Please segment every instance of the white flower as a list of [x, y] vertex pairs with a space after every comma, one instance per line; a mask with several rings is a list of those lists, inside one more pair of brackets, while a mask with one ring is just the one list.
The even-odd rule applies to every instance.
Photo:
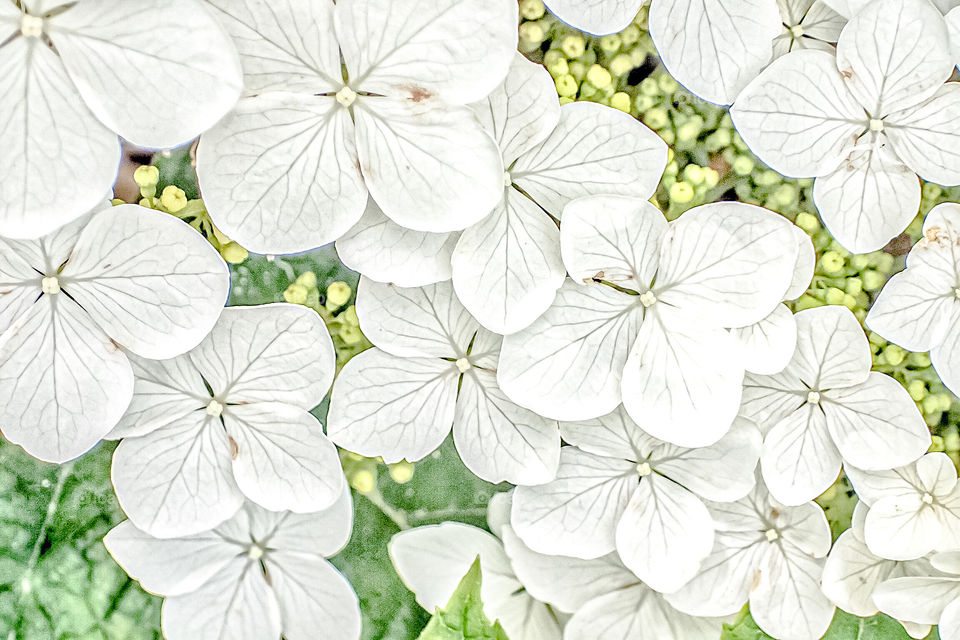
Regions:
[[139, 146], [165, 148], [185, 143], [216, 123], [238, 100], [242, 83], [240, 63], [230, 39], [196, 0], [142, 0], [133, 4], [108, 0], [86, 0], [82, 2], [6, 1], [0, 2], [0, 166], [4, 166], [4, 178], [0, 184], [0, 235], [15, 238], [38, 238], [79, 217], [99, 204], [115, 182], [120, 158], [118, 135]]
[[922, 193], [916, 175], [941, 184], [960, 184], [960, 158], [955, 151], [960, 141], [960, 83], [945, 83], [954, 68], [945, 20], [927, 0], [876, 0], [847, 24], [839, 39], [836, 57], [821, 51], [797, 51], [775, 61], [743, 91], [730, 111], [738, 131], [759, 158], [782, 174], [794, 177], [815, 177], [814, 198], [826, 226], [845, 248], [860, 253], [879, 249], [906, 227], [917, 213]]
[[774, 213], [742, 203], [720, 203], [694, 208], [669, 225], [656, 207], [646, 201], [618, 196], [582, 197], [566, 207], [561, 228], [561, 250], [570, 278], [562, 286], [553, 305], [527, 329], [506, 337], [498, 375], [500, 385], [512, 400], [542, 415], [569, 421], [588, 419], [608, 414], [620, 404], [656, 438], [686, 447], [711, 445], [726, 433], [738, 411], [744, 370], [738, 342], [724, 329], [748, 326], [767, 317], [783, 299], [791, 283], [799, 249], [791, 223]]
[[229, 292], [229, 271], [220, 256], [199, 234], [172, 216], [133, 205], [108, 206], [104, 210], [76, 221], [36, 241], [0, 240], [0, 424], [6, 437], [43, 461], [63, 462], [79, 456], [93, 446], [118, 423], [133, 394], [134, 377], [125, 349], [143, 358], [169, 358], [189, 350], [201, 341], [218, 319]]
[[703, 562], [701, 572], [680, 591], [666, 596], [667, 601], [680, 610], [695, 615], [723, 616], [735, 613], [749, 600], [751, 614], [764, 632], [780, 640], [814, 640], [823, 636], [832, 621], [835, 607], [821, 592], [819, 584], [825, 557], [831, 546], [831, 532], [823, 510], [813, 501], [794, 507], [784, 506], [771, 497], [761, 482], [750, 495], [734, 504], [709, 504], [717, 531], [713, 553]]
[[[879, 609], [873, 595], [879, 585], [889, 579], [907, 576], [931, 576], [937, 573], [927, 558], [902, 562], [884, 559], [872, 554], [864, 540], [864, 523], [868, 510], [863, 502], [858, 502], [854, 510], [851, 528], [843, 532], [836, 541], [825, 563], [821, 586], [826, 596], [844, 611], [860, 617], [870, 617], [878, 613]], [[925, 638], [930, 632], [930, 626], [900, 620], [910, 635], [916, 638]]]
[[416, 596], [418, 603], [431, 613], [438, 608], [444, 609], [460, 581], [479, 555], [481, 564], [483, 610], [491, 621], [498, 619], [510, 640], [562, 640], [562, 625], [553, 611], [529, 593], [517, 577], [499, 537], [507, 527], [505, 523], [510, 507], [510, 494], [501, 493], [494, 496], [489, 505], [488, 520], [494, 534], [466, 524], [451, 522], [411, 529], [394, 535], [389, 544], [390, 557], [401, 579]]
[[859, 496], [870, 508], [865, 520], [864, 539], [871, 552], [880, 557], [893, 560], [910, 560], [922, 557], [933, 551], [949, 550], [960, 545], [960, 486], [953, 462], [943, 453], [928, 453], [913, 464], [888, 471], [864, 471], [847, 465], [846, 472]]
[[893, 276], [884, 287], [867, 316], [866, 322], [870, 329], [886, 339], [912, 351], [919, 352], [929, 351], [932, 364], [945, 385], [956, 394], [960, 392], [960, 274], [960, 259], [955, 252], [960, 239], [960, 205], [947, 203], [935, 207], [924, 220], [924, 236], [907, 257], [907, 269]]
[[564, 640], [632, 640], [638, 637], [638, 629], [645, 637], [675, 640], [718, 640], [722, 632], [722, 620], [696, 617], [680, 612], [668, 603], [663, 596], [644, 584], [612, 554], [589, 560], [560, 556], [545, 555], [534, 552], [525, 545], [509, 526], [504, 526], [501, 534], [506, 552], [512, 563], [512, 568], [529, 595], [552, 606], [554, 610], [572, 615], [564, 628]]
[[725, 437], [709, 448], [685, 449], [658, 441], [646, 435], [621, 409], [596, 420], [561, 424], [562, 440], [573, 445], [562, 448], [557, 479], [542, 485], [516, 488], [511, 523], [516, 532], [530, 548], [540, 553], [591, 559], [616, 551], [625, 564], [650, 587], [662, 592], [675, 591], [696, 574], [701, 562], [713, 549], [714, 529], [711, 517], [701, 498], [729, 502], [743, 498], [753, 488], [761, 441], [757, 427], [748, 421], [738, 420]]
[[847, 19], [831, 8], [826, 0], [777, 0], [782, 22], [782, 32], [773, 42], [773, 57], [777, 58], [791, 51], [812, 48], [833, 51], [832, 43], [836, 43]]
[[761, 462], [763, 478], [772, 495], [784, 504], [799, 505], [820, 495], [834, 483], [844, 462], [866, 469], [885, 470], [909, 464], [924, 454], [931, 444], [929, 431], [921, 414], [906, 389], [890, 376], [871, 371], [872, 355], [866, 336], [853, 313], [843, 306], [826, 306], [802, 311], [795, 315], [798, 328], [797, 348], [788, 366], [780, 373], [770, 376], [747, 375], [744, 382], [743, 413], [758, 423], [765, 432]]
[[943, 640], [960, 640], [960, 552], [955, 551], [933, 555], [931, 561], [934, 571], [926, 576], [897, 577], [879, 585], [873, 597], [882, 611], [897, 618], [907, 619], [919, 625], [938, 625], [939, 637]]
[[332, 507], [320, 513], [304, 514], [268, 511], [248, 502], [235, 516], [212, 531], [169, 539], [153, 538], [126, 521], [112, 529], [103, 540], [106, 547], [123, 569], [147, 591], [164, 597], [161, 624], [166, 640], [272, 640], [281, 636], [289, 640], [312, 640], [321, 628], [327, 637], [348, 640], [360, 640], [361, 616], [356, 594], [347, 580], [325, 559], [338, 553], [348, 542], [352, 527], [352, 504], [349, 491], [345, 489]]
[[198, 173], [206, 203], [217, 226], [242, 245], [257, 253], [293, 253], [333, 242], [361, 218], [369, 194], [394, 222], [418, 231], [444, 232], [462, 229], [487, 216], [502, 195], [503, 165], [495, 144], [465, 104], [482, 99], [504, 79], [517, 46], [517, 4], [511, 0], [363, 0], [335, 3], [325, 0], [205, 0], [239, 45], [244, 66], [246, 95], [232, 113], [202, 138], [198, 151]]
[[553, 479], [558, 465], [560, 441], [558, 424], [512, 403], [499, 388], [496, 377], [502, 338], [482, 329], [457, 299], [450, 282], [405, 289], [365, 279], [360, 282], [356, 307], [361, 328], [375, 347], [351, 359], [340, 373], [332, 391], [327, 428], [331, 439], [342, 447], [365, 456], [381, 456], [387, 463], [419, 460], [437, 448], [452, 430], [457, 449], [466, 467], [486, 481], [536, 484]]
[[[871, 0], [820, 0], [834, 10], [847, 18], [851, 18], [857, 13], [871, 3]], [[960, 0], [931, 0], [932, 4], [943, 13], [945, 14], [954, 8], [960, 6]]]
[[311, 309], [287, 304], [227, 308], [209, 336], [192, 351], [180, 357], [159, 362], [132, 359], [137, 377], [133, 402], [110, 438], [124, 438], [113, 455], [112, 480], [121, 506], [136, 527], [156, 537], [176, 537], [208, 530], [233, 516], [246, 498], [269, 510], [307, 513], [327, 508], [339, 497], [344, 482], [336, 449], [323, 434], [322, 425], [308, 410], [320, 404], [330, 387], [335, 369], [334, 347], [322, 319]]

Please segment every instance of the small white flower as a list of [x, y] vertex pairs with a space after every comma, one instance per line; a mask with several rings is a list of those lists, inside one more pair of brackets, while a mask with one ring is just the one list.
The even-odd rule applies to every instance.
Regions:
[[924, 220], [924, 236], [907, 257], [907, 269], [895, 275], [887, 282], [867, 316], [866, 323], [874, 331], [886, 339], [912, 351], [920, 352], [929, 351], [932, 364], [945, 385], [956, 394], [960, 392], [960, 314], [960, 259], [955, 251], [960, 241], [960, 205], [948, 203], [935, 207]]
[[812, 48], [833, 51], [832, 43], [836, 43], [847, 19], [831, 8], [826, 0], [777, 0], [782, 22], [782, 32], [773, 42], [773, 57], [777, 58], [791, 51]]
[[502, 195], [503, 167], [496, 145], [465, 104], [482, 99], [504, 79], [517, 46], [517, 4], [510, 0], [363, 0], [344, 2], [297, 0], [205, 0], [237, 42], [244, 65], [246, 94], [232, 114], [202, 138], [198, 151], [198, 173], [207, 206], [217, 226], [243, 246], [258, 253], [284, 254], [310, 249], [336, 240], [362, 217], [369, 194], [394, 222], [418, 231], [445, 232], [463, 229], [488, 215]]
[[949, 457], [942, 453], [929, 453], [913, 464], [888, 471], [864, 471], [847, 465], [846, 472], [859, 496], [871, 508], [865, 519], [864, 538], [871, 552], [883, 558], [894, 560], [910, 560], [922, 557], [933, 551], [949, 550], [960, 545], [960, 486], [957, 476], [957, 471]]
[[561, 228], [561, 250], [569, 275], [549, 310], [525, 330], [506, 337], [498, 375], [501, 387], [514, 401], [542, 415], [570, 421], [594, 418], [609, 413], [620, 404], [654, 437], [686, 447], [707, 446], [725, 435], [738, 411], [744, 370], [739, 344], [726, 330], [758, 323], [774, 311], [791, 285], [799, 247], [792, 224], [774, 213], [742, 203], [720, 203], [694, 208], [670, 224], [650, 202], [619, 196], [582, 197], [566, 207]]
[[320, 628], [329, 638], [360, 640], [361, 616], [357, 597], [348, 581], [325, 559], [337, 554], [348, 542], [352, 527], [352, 503], [347, 489], [329, 509], [312, 515], [269, 511], [248, 502], [235, 516], [212, 531], [169, 539], [157, 539], [136, 528], [129, 520], [110, 530], [103, 542], [118, 564], [147, 591], [165, 597], [161, 621], [162, 630], [167, 640], [263, 640], [283, 637], [289, 640], [311, 640]]
[[821, 637], [830, 625], [836, 607], [821, 593], [819, 583], [825, 557], [831, 546], [831, 532], [823, 510], [813, 501], [794, 507], [784, 506], [771, 497], [762, 483], [758, 483], [752, 493], [742, 500], [728, 504], [713, 503], [709, 505], [717, 530], [713, 553], [703, 563], [700, 573], [682, 589], [666, 596], [667, 601], [680, 610], [695, 615], [725, 616], [735, 613], [749, 600], [751, 613], [760, 628], [768, 634], [782, 640], [815, 640]]
[[336, 449], [324, 435], [321, 423], [308, 411], [321, 403], [330, 387], [335, 369], [335, 350], [324, 323], [312, 309], [287, 304], [227, 308], [211, 333], [197, 348], [180, 357], [163, 361], [132, 360], [137, 378], [133, 402], [110, 438], [124, 438], [113, 455], [112, 478], [120, 505], [137, 528], [157, 537], [185, 536], [207, 530], [234, 516], [246, 498], [271, 511], [315, 512], [326, 508], [339, 497], [344, 481]]
[[50, 3], [42, 0], [0, 1], [0, 166], [4, 166], [4, 178], [0, 183], [0, 235], [15, 238], [39, 238], [93, 209], [114, 184], [120, 159], [120, 136], [139, 146], [165, 148], [185, 143], [216, 123], [233, 106], [240, 95], [242, 81], [239, 57], [229, 38], [197, 0], [144, 0], [131, 4], [109, 0]]
[[116, 425], [133, 396], [134, 378], [126, 350], [145, 358], [169, 358], [195, 347], [213, 326], [221, 312], [229, 291], [229, 271], [217, 252], [189, 226], [167, 214], [132, 205], [106, 208], [34, 241], [0, 240], [0, 424], [6, 437], [40, 459], [61, 463], [85, 453]]
[[798, 328], [797, 350], [787, 367], [780, 373], [770, 376], [747, 375], [744, 384], [743, 414], [757, 422], [765, 432], [761, 465], [764, 480], [772, 495], [784, 504], [796, 505], [809, 501], [826, 491], [836, 480], [843, 462], [867, 469], [886, 470], [908, 464], [923, 455], [930, 446], [930, 434], [921, 414], [906, 389], [892, 377], [871, 371], [871, 351], [866, 337], [854, 314], [843, 306], [826, 306], [805, 310], [795, 315]]
[[939, 637], [943, 640], [960, 640], [960, 550], [932, 555], [931, 560], [933, 571], [925, 576], [898, 577], [885, 582], [877, 588], [874, 597], [881, 611], [899, 619], [909, 620], [918, 625], [938, 625]]
[[646, 435], [621, 409], [605, 417], [576, 424], [561, 424], [562, 439], [572, 445], [562, 448], [557, 479], [542, 485], [516, 488], [511, 522], [516, 532], [533, 551], [589, 559], [617, 551], [624, 564], [653, 589], [663, 592], [675, 591], [696, 574], [701, 562], [713, 549], [714, 525], [702, 498], [729, 502], [743, 498], [753, 488], [761, 441], [757, 426], [745, 420], [738, 420], [725, 437], [711, 447], [685, 449], [658, 441]]
[[821, 51], [796, 51], [774, 62], [740, 94], [730, 113], [742, 138], [763, 161], [782, 174], [794, 177], [815, 177], [814, 198], [826, 226], [845, 248], [860, 253], [879, 249], [905, 228], [917, 213], [922, 193], [916, 175], [941, 184], [960, 184], [960, 157], [956, 153], [960, 139], [960, 83], [946, 83], [954, 68], [945, 20], [928, 0], [878, 0], [852, 18], [839, 37], [836, 57]]
[[487, 481], [535, 484], [553, 479], [558, 465], [560, 442], [558, 423], [514, 404], [500, 391], [496, 378], [502, 338], [481, 328], [456, 297], [450, 282], [405, 289], [363, 278], [359, 284], [356, 308], [362, 330], [376, 347], [354, 357], [341, 372], [332, 391], [327, 432], [337, 445], [365, 456], [380, 456], [387, 462], [419, 460], [437, 448], [451, 431], [462, 461], [474, 473]]

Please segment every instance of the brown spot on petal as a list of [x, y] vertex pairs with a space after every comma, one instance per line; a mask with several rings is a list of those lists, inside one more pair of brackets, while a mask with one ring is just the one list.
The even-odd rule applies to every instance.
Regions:
[[416, 103], [420, 103], [432, 98], [436, 95], [431, 91], [423, 87], [416, 85], [407, 85], [403, 87], [410, 95], [410, 100]]
[[230, 454], [232, 460], [237, 460], [239, 453], [239, 447], [237, 442], [232, 436], [228, 436], [229, 443], [230, 447]]

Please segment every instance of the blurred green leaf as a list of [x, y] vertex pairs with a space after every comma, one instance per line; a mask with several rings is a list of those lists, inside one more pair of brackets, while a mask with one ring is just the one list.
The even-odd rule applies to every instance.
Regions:
[[[910, 637], [897, 621], [885, 615], [881, 614], [868, 618], [859, 618], [838, 609], [830, 626], [822, 640], [910, 640]], [[721, 640], [774, 640], [759, 628], [746, 609], [733, 625], [724, 625]], [[927, 637], [932, 640], [938, 637], [934, 633]]]
[[200, 197], [196, 174], [190, 155], [191, 145], [189, 144], [178, 148], [154, 154], [152, 164], [157, 167], [160, 172], [157, 189], [159, 195], [166, 186], [173, 185], [178, 187], [184, 191], [188, 199], [196, 199]]
[[498, 622], [492, 623], [484, 613], [481, 592], [482, 580], [479, 556], [456, 588], [444, 611], [438, 610], [420, 636], [418, 640], [509, 640]]

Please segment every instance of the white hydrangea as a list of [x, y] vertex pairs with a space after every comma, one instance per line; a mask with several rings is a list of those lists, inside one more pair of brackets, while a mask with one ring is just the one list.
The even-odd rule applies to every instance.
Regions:
[[38, 458], [59, 463], [78, 457], [93, 446], [117, 424], [134, 394], [134, 374], [129, 361], [137, 357], [157, 359], [174, 357], [196, 346], [214, 325], [222, 311], [230, 287], [229, 271], [217, 252], [189, 226], [167, 214], [132, 205], [108, 206], [37, 240], [0, 240], [0, 421], [5, 437]]
[[894, 617], [910, 620], [919, 625], [938, 625], [939, 636], [941, 640], [960, 640], [960, 550], [936, 554], [930, 558], [934, 571], [926, 576], [915, 576], [894, 578], [881, 584], [876, 591], [874, 597], [882, 611]]
[[189, 141], [214, 124], [238, 101], [242, 84], [240, 62], [231, 41], [198, 0], [142, 0], [133, 4], [114, 0], [51, 3], [43, 0], [0, 1], [0, 123], [0, 161], [5, 177], [0, 183], [0, 236], [30, 240], [48, 234], [88, 212], [104, 199], [116, 179], [121, 153], [118, 135], [136, 145], [155, 148], [173, 147]]
[[128, 520], [112, 529], [103, 540], [106, 547], [123, 569], [147, 591], [164, 597], [160, 624], [166, 640], [263, 640], [283, 637], [289, 640], [312, 640], [321, 628], [331, 639], [358, 640], [361, 636], [361, 615], [357, 596], [348, 581], [326, 560], [347, 545], [352, 529], [353, 507], [349, 491], [345, 490], [331, 507], [323, 512], [308, 514], [269, 511], [248, 502], [234, 517], [208, 532], [168, 539], [155, 538], [138, 529]]
[[198, 150], [198, 174], [206, 205], [218, 227], [243, 246], [257, 253], [296, 253], [335, 241], [361, 218], [370, 195], [397, 224], [421, 231], [446, 232], [465, 228], [488, 215], [502, 195], [504, 168], [496, 145], [465, 104], [485, 98], [504, 78], [517, 47], [517, 6], [514, 0], [361, 0], [337, 3], [311, 0], [205, 0], [236, 41], [244, 64], [246, 94], [234, 111], [203, 137]]

